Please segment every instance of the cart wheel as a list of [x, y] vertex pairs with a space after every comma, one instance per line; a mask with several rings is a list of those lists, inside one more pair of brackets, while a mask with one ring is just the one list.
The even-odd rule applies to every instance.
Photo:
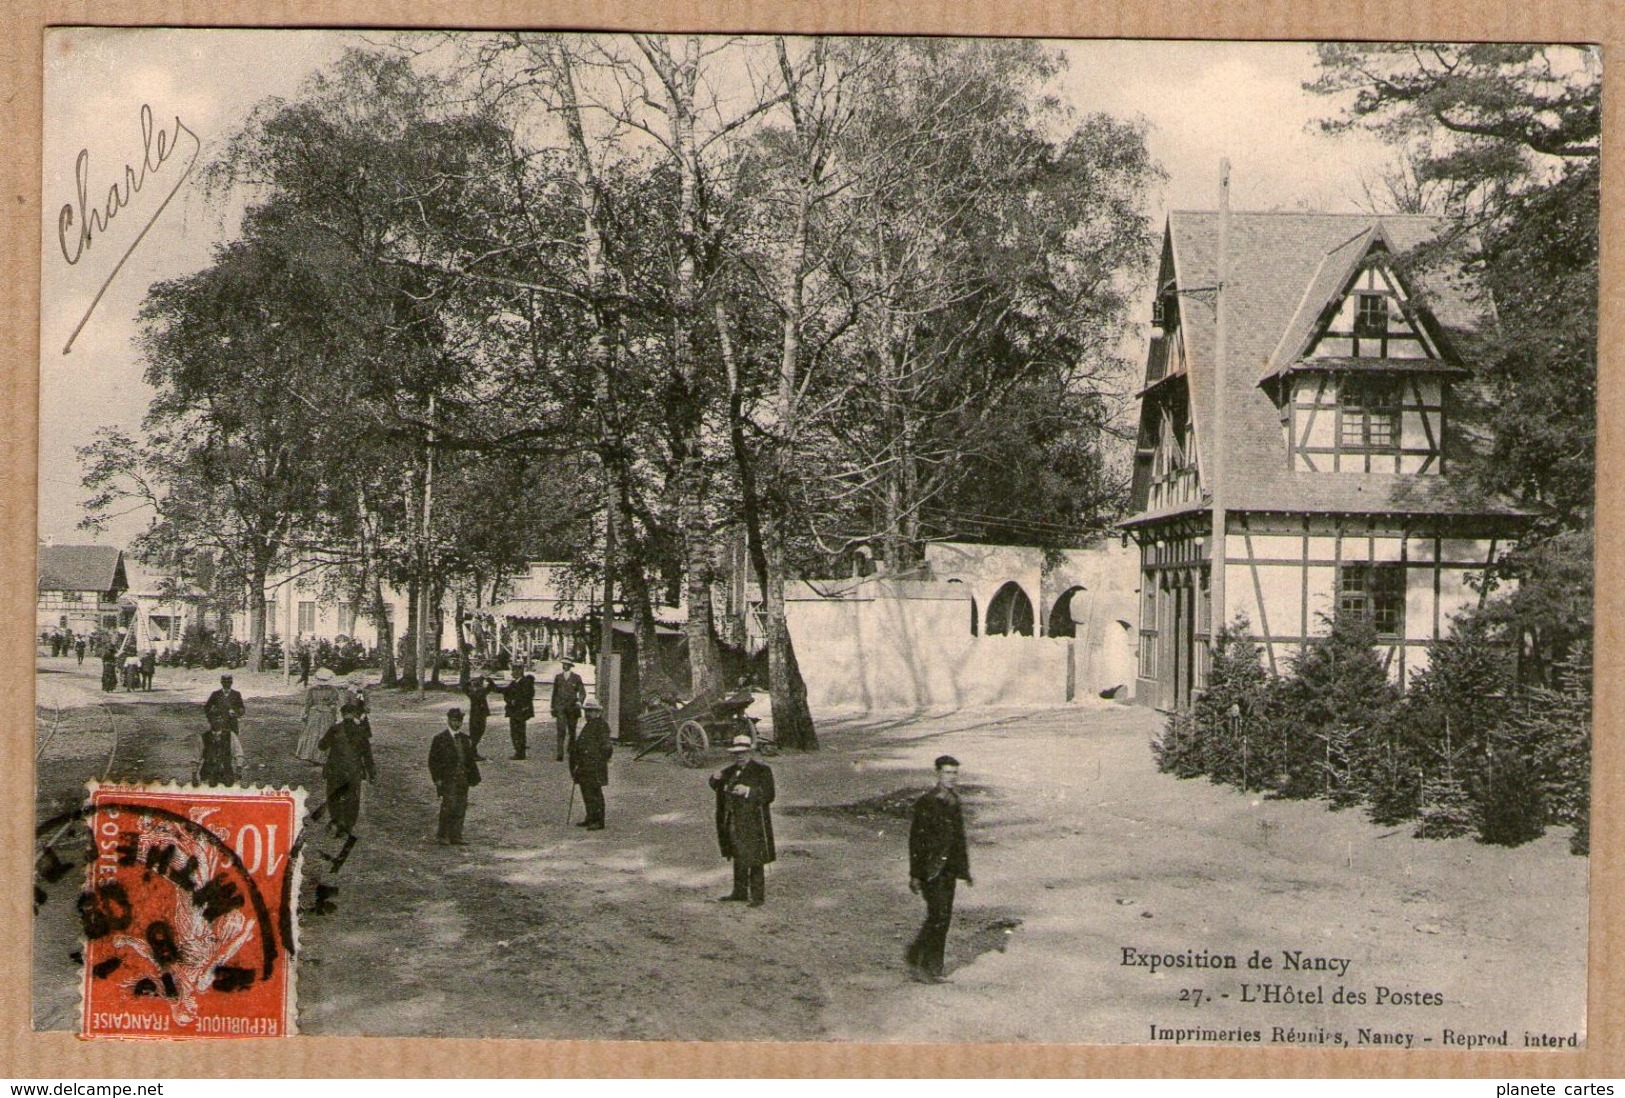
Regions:
[[709, 746], [709, 741], [705, 728], [697, 721], [691, 720], [683, 723], [677, 731], [677, 754], [680, 762], [684, 767], [695, 768], [703, 766], [705, 754]]

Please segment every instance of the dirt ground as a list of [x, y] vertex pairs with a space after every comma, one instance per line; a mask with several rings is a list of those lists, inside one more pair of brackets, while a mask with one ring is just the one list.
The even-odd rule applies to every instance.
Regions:
[[[620, 748], [612, 764], [607, 831], [588, 833], [565, 823], [570, 781], [552, 755], [550, 721], [533, 721], [530, 759], [512, 762], [500, 711], [484, 744], [483, 782], [472, 794], [464, 849], [434, 844], [435, 803], [425, 764], [429, 741], [457, 696], [431, 693], [426, 704], [380, 690], [372, 696], [379, 783], [367, 789], [356, 847], [337, 875], [306, 862], [306, 875], [335, 887], [323, 912], [301, 909], [298, 965], [299, 1027], [304, 1033], [566, 1038], [1146, 1042], [1155, 1029], [1259, 1030], [1261, 1042], [1377, 1044], [1381, 1033], [1410, 1033], [1417, 1047], [1442, 1047], [1454, 1033], [1569, 1035], [1584, 1032], [1587, 866], [1557, 833], [1512, 851], [1461, 840], [1426, 842], [1311, 803], [1278, 802], [1156, 773], [1147, 745], [1159, 721], [1149, 710], [1111, 706], [821, 717], [821, 752], [776, 756], [778, 862], [770, 867], [765, 908], [715, 903], [732, 879], [715, 845], [707, 770]], [[72, 810], [88, 778], [187, 779], [211, 674], [160, 671], [154, 693], [100, 695], [91, 661], [40, 660], [38, 816]], [[906, 888], [907, 796], [930, 784], [930, 759], [946, 751], [962, 759], [976, 887], [961, 888], [949, 945], [950, 984], [926, 987], [906, 981], [901, 955], [924, 910]], [[242, 730], [253, 784], [303, 784], [320, 799], [318, 770], [293, 758], [300, 704], [276, 676], [237, 676], [249, 704]], [[52, 890], [34, 925], [36, 1027], [74, 1028], [79, 994], [71, 887]], [[1239, 970], [1162, 970], [1123, 963], [1124, 952], [1233, 954]], [[1347, 972], [1281, 972], [1284, 951], [1348, 960]], [[1263, 984], [1320, 989], [1325, 1002], [1257, 1003]], [[1438, 993], [1441, 1006], [1374, 1004], [1378, 990]], [[1331, 1002], [1338, 986], [1368, 995], [1363, 1007]], [[1246, 968], [1254, 949], [1273, 960], [1273, 971]]]

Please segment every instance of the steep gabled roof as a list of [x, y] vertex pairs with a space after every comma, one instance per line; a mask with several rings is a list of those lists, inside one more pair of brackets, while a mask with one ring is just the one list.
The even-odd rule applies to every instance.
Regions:
[[[1299, 355], [1325, 309], [1341, 294], [1375, 242], [1399, 254], [1433, 239], [1442, 225], [1437, 219], [1412, 215], [1235, 212], [1231, 216], [1226, 284], [1227, 362], [1215, 370], [1217, 257], [1220, 217], [1216, 211], [1174, 211], [1167, 220], [1168, 248], [1177, 284], [1192, 411], [1206, 486], [1229, 509], [1278, 511], [1518, 514], [1508, 501], [1486, 498], [1463, 476], [1292, 472], [1289, 466], [1277, 406], [1261, 383], [1281, 363]], [[1477, 334], [1491, 324], [1463, 276], [1434, 276], [1418, 294], [1418, 310], [1432, 337], [1459, 359], [1470, 356]], [[1222, 447], [1215, 484], [1213, 454]], [[1218, 401], [1224, 413], [1216, 432]]]
[[120, 592], [128, 587], [121, 550], [114, 547], [91, 545], [75, 546], [43, 545], [39, 548], [38, 590]]

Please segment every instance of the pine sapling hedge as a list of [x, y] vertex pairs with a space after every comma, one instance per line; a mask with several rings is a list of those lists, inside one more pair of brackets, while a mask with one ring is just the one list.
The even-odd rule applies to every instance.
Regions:
[[1256, 791], [1267, 787], [1271, 766], [1268, 731], [1270, 679], [1262, 664], [1262, 651], [1257, 643], [1249, 639], [1250, 625], [1244, 614], [1219, 631], [1214, 643], [1208, 685], [1192, 706], [1195, 725], [1202, 744], [1201, 767], [1213, 782]]
[[1297, 798], [1324, 797], [1339, 807], [1360, 803], [1370, 794], [1370, 778], [1380, 744], [1395, 720], [1399, 697], [1377, 652], [1378, 638], [1372, 625], [1360, 614], [1338, 614], [1330, 623], [1329, 633], [1306, 644], [1275, 691], [1274, 713], [1284, 726], [1283, 778], [1278, 788], [1282, 796]]
[[1520, 690], [1494, 613], [1470, 613], [1457, 618], [1403, 698], [1389, 677], [1378, 636], [1364, 616], [1340, 615], [1329, 622], [1329, 633], [1308, 643], [1280, 679], [1268, 675], [1244, 617], [1221, 630], [1215, 640], [1209, 683], [1190, 708], [1172, 714], [1152, 747], [1159, 769], [1185, 779], [1206, 774], [1213, 782], [1290, 797], [1324, 799], [1332, 809], [1363, 806], [1373, 823], [1388, 827], [1415, 819], [1417, 838], [1448, 838], [1475, 833], [1481, 842], [1514, 846], [1537, 837], [1551, 824], [1572, 827], [1571, 851], [1588, 851], [1591, 686], [1589, 646], [1579, 643], [1558, 669], [1556, 687]]
[[1528, 691], [1507, 726], [1507, 739], [1515, 743], [1531, 771], [1530, 778], [1541, 796], [1545, 823], [1574, 828], [1570, 844], [1573, 853], [1589, 852], [1589, 828], [1592, 685], [1590, 644], [1578, 641], [1556, 668], [1556, 688], [1537, 687]]

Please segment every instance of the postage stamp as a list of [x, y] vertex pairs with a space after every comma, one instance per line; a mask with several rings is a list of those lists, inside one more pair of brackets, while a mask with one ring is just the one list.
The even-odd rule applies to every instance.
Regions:
[[79, 908], [85, 935], [81, 1036], [143, 1039], [286, 1036], [294, 1032], [298, 835], [302, 790], [170, 785], [92, 785], [86, 815], [95, 846]]

